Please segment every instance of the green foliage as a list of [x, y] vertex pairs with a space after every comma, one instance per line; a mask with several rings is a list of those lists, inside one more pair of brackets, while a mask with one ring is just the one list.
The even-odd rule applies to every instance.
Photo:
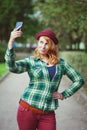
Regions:
[[4, 57], [5, 55], [6, 48], [7, 46], [5, 41], [1, 41], [3, 42], [0, 42], [0, 63], [5, 61]]
[[46, 28], [50, 28], [53, 29], [59, 39], [61, 46], [65, 46], [68, 44], [71, 48], [72, 50], [72, 44], [77, 44], [78, 42], [78, 48], [80, 42], [85, 42], [86, 49], [87, 51], [87, 23], [87, 0], [24, 0], [4, 0], [2, 1], [0, 0], [0, 40], [3, 40], [8, 41], [9, 37], [11, 31], [15, 26], [16, 21], [22, 21], [24, 22], [22, 30], [23, 32], [23, 36], [21, 39], [17, 39], [17, 41], [24, 42], [30, 42], [32, 38], [33, 38], [34, 41], [35, 35], [36, 33], [42, 29]]
[[67, 37], [70, 42], [68, 43], [74, 44], [78, 43], [78, 44], [82, 41], [87, 41], [87, 23], [86, 25], [87, 21], [87, 9], [86, 4], [87, 6], [87, 1], [85, 0], [55, 0], [56, 1], [52, 0], [44, 0], [44, 2], [37, 2], [38, 4], [38, 9], [36, 7], [36, 11], [37, 10], [41, 10], [41, 14], [43, 18], [43, 20], [45, 27], [53, 29], [55, 31], [61, 42], [61, 44], [67, 44], [65, 39], [66, 35], [69, 36]]
[[2, 1], [0, 0], [0, 38], [1, 42], [3, 40], [8, 41], [10, 34], [10, 32], [14, 29], [15, 25], [16, 22], [18, 21], [22, 21], [24, 22], [22, 30], [24, 34], [22, 38], [20, 40], [25, 42], [25, 41], [27, 38], [28, 37], [35, 34], [37, 29], [38, 23], [38, 22], [37, 18], [33, 17], [33, 9], [34, 5], [32, 1], [33, 0], [24, 0], [26, 1], [22, 0], [4, 0]]

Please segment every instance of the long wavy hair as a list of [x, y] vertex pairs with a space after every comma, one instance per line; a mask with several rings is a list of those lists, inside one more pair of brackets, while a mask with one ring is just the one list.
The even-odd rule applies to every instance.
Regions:
[[48, 44], [49, 49], [45, 57], [43, 56], [45, 55], [40, 54], [38, 50], [38, 45], [34, 52], [33, 57], [34, 58], [39, 58], [43, 60], [46, 60], [48, 64], [54, 65], [58, 63], [60, 61], [58, 57], [58, 46], [56, 45], [55, 44], [49, 37], [43, 36], [42, 36], [46, 41]]

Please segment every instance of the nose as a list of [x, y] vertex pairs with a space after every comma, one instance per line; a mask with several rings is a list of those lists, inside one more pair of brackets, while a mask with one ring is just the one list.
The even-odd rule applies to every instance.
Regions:
[[44, 45], [43, 43], [42, 48], [45, 48], [45, 44]]

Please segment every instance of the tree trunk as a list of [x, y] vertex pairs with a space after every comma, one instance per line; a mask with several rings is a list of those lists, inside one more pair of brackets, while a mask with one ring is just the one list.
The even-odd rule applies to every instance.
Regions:
[[85, 43], [85, 51], [87, 54], [87, 43]]

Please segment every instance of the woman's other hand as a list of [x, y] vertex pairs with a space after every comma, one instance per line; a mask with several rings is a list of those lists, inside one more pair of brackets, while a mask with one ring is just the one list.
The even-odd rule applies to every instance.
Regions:
[[64, 98], [64, 97], [61, 93], [57, 92], [53, 92], [53, 97], [54, 99], [58, 99], [63, 100]]

